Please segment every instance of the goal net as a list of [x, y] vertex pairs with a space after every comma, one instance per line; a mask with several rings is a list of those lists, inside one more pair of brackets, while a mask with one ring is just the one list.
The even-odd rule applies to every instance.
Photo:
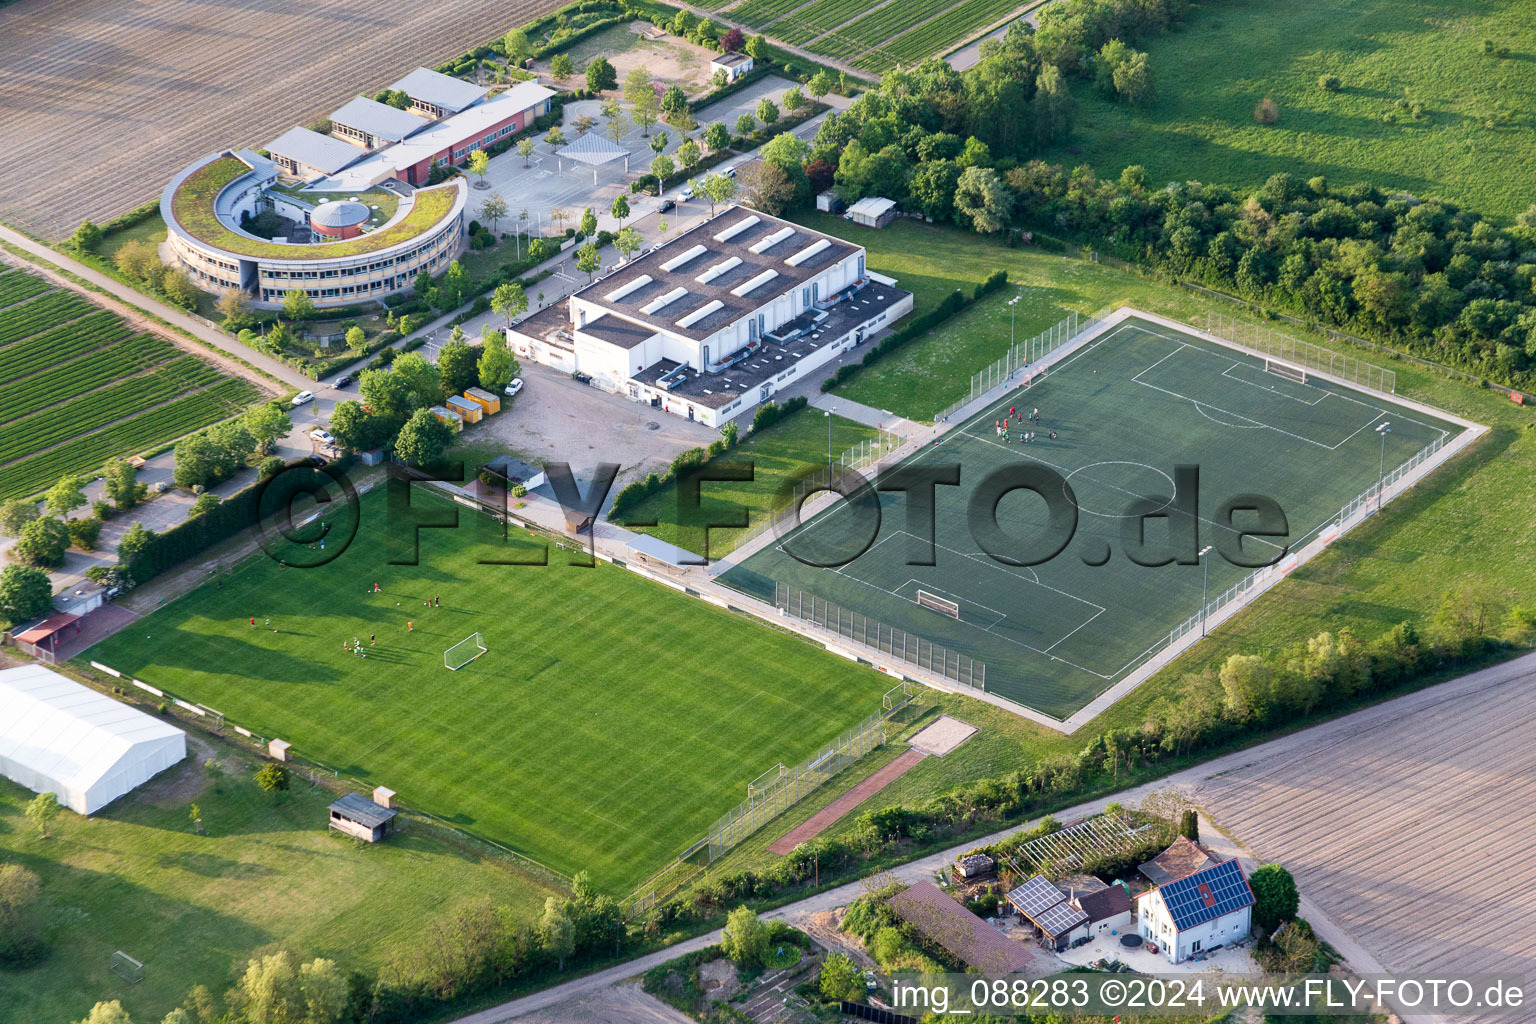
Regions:
[[1307, 383], [1307, 374], [1305, 369], [1267, 357], [1265, 363], [1265, 371], [1303, 383]]
[[445, 667], [455, 671], [484, 654], [488, 649], [484, 644], [480, 633], [476, 632], [464, 640], [446, 650], [444, 657]]
[[110, 970], [132, 984], [136, 984], [142, 981], [144, 977], [144, 967], [141, 962], [121, 951], [115, 951], [112, 955], [110, 963]]
[[959, 619], [959, 607], [956, 601], [946, 599], [923, 590], [918, 589], [915, 603], [955, 619]]

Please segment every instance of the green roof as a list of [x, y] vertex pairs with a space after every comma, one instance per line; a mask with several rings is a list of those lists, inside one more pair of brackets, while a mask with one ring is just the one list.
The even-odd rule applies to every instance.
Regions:
[[219, 220], [215, 213], [215, 201], [222, 190], [251, 169], [243, 162], [231, 155], [210, 162], [189, 175], [175, 192], [172, 209], [175, 219], [183, 229], [200, 241], [235, 254], [274, 259], [314, 259], [352, 256], [380, 250], [419, 236], [442, 221], [453, 209], [457, 196], [457, 185], [452, 183], [416, 192], [414, 205], [405, 217], [386, 227], [350, 239], [329, 243], [297, 245], [266, 241], [237, 233]]

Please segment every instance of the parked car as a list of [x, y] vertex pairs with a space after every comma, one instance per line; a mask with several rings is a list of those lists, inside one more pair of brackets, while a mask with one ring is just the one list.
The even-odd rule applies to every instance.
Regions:
[[298, 407], [309, 403], [313, 401], [315, 397], [312, 391], [305, 390], [299, 392], [291, 401], [292, 407]]
[[323, 428], [316, 428], [310, 432], [310, 436], [313, 440], [332, 447], [335, 443], [335, 438], [329, 431]]
[[593, 384], [593, 379], [590, 375], [583, 372], [578, 372], [573, 374], [573, 377], [577, 382], [589, 385]]
[[524, 382], [521, 378], [514, 378], [505, 389], [505, 395], [508, 397], [514, 397], [522, 390]]
[[723, 172], [725, 177], [734, 179], [736, 176], [736, 170], [733, 166], [732, 168], [728, 168]]
[[345, 387], [355, 382], [356, 378], [353, 374], [347, 373], [337, 378], [333, 383], [332, 388], [339, 389]]
[[674, 210], [676, 207], [676, 202], [671, 199], [664, 199], [659, 207], [659, 212], [665, 213]]

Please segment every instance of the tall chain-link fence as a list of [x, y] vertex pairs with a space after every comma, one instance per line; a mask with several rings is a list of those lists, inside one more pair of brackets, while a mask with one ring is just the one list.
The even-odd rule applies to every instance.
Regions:
[[1370, 390], [1395, 395], [1395, 372], [1358, 359], [1282, 333], [1269, 326], [1251, 323], [1219, 312], [1207, 311], [1207, 333], [1252, 353], [1308, 370], [1320, 372]]
[[1040, 334], [1011, 345], [1002, 357], [973, 375], [968, 394], [935, 415], [935, 420], [941, 423], [977, 399], [1006, 384], [1022, 385], [1031, 381], [1042, 368], [1038, 364], [1051, 354], [1099, 324], [1114, 311], [1107, 307], [1091, 315], [1072, 313]]

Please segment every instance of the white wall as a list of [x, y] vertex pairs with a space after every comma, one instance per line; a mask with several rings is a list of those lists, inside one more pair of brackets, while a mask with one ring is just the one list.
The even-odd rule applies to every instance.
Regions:
[[1181, 932], [1176, 931], [1161, 895], [1155, 889], [1137, 900], [1138, 933], [1159, 946], [1159, 950], [1172, 962], [1182, 962], [1196, 952], [1208, 950], [1217, 945], [1230, 945], [1247, 937], [1251, 927], [1251, 908], [1246, 907]]

